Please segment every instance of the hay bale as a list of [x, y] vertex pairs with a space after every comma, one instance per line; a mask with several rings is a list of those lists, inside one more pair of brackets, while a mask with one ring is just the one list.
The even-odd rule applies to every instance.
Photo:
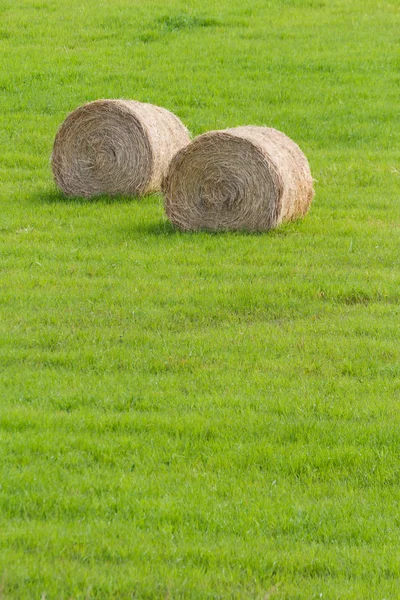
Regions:
[[307, 212], [313, 197], [313, 181], [307, 159], [298, 146], [286, 135], [272, 128], [251, 126], [209, 132], [198, 137], [189, 145], [178, 152], [171, 162], [168, 173], [162, 185], [166, 213], [172, 223], [182, 230], [193, 231], [202, 229], [211, 230], [238, 230], [261, 231], [273, 228], [285, 221], [299, 218]]
[[79, 196], [90, 197], [100, 194], [114, 194], [142, 195], [160, 190], [162, 180], [175, 153], [190, 142], [189, 134], [186, 128], [177, 117], [164, 108], [135, 101], [115, 100], [96, 100], [80, 107], [68, 115], [56, 135], [52, 155], [52, 168], [56, 183], [67, 196]]

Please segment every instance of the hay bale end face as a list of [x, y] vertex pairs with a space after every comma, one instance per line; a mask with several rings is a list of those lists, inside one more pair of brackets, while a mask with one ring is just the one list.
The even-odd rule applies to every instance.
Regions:
[[180, 150], [171, 162], [168, 173], [163, 182], [164, 205], [168, 217], [175, 226], [184, 231], [209, 230], [237, 230], [260, 231], [272, 229], [283, 222], [299, 218], [307, 212], [314, 194], [312, 177], [307, 159], [298, 146], [286, 135], [272, 128], [251, 126], [245, 126], [226, 130], [209, 132], [198, 137], [191, 144]]
[[175, 153], [189, 143], [190, 139], [187, 129], [176, 116], [164, 108], [135, 101], [117, 100], [96, 100], [80, 107], [70, 113], [61, 126], [55, 138], [51, 161], [53, 173], [56, 183], [67, 196], [78, 196], [91, 197], [101, 194], [118, 195], [116, 194], [139, 195], [159, 191], [170, 162]]

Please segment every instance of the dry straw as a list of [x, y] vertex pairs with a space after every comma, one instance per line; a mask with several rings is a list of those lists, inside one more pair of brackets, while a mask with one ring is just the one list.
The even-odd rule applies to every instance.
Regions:
[[271, 229], [286, 221], [299, 218], [307, 212], [313, 197], [313, 181], [307, 159], [298, 146], [284, 134], [272, 128], [247, 126], [210, 132], [197, 137], [191, 144], [180, 150], [171, 162], [169, 170], [162, 187], [166, 212], [170, 220], [181, 230], [194, 231], [201, 229], [214, 230], [240, 230], [259, 231]]
[[66, 195], [90, 197], [100, 194], [114, 195], [118, 194], [141, 195], [160, 190], [162, 180], [175, 153], [190, 142], [189, 134], [186, 128], [177, 117], [164, 108], [134, 101], [116, 100], [97, 100], [79, 107], [66, 118], [56, 135], [52, 156], [52, 169], [57, 184]]

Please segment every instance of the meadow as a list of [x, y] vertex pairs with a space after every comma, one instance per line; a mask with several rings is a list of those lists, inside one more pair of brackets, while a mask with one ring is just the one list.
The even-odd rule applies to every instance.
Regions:
[[[395, 599], [400, 597], [400, 118], [400, 6], [397, 1], [375, 0], [163, 0], [0, 0], [0, 599], [313, 599]], [[66, 199], [53, 184], [49, 159], [56, 130], [71, 109], [96, 98], [131, 98], [164, 106], [177, 114], [194, 134], [242, 124], [268, 125], [281, 130], [297, 142], [308, 157], [316, 188], [315, 200], [306, 218], [265, 234], [227, 233], [180, 234], [165, 219], [161, 197]]]

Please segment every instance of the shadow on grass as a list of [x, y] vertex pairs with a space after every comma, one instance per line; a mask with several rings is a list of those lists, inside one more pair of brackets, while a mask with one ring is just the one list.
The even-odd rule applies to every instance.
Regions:
[[177, 235], [184, 235], [168, 221], [164, 220], [157, 221], [159, 222], [146, 223], [140, 222], [142, 223], [132, 224], [129, 228], [129, 230], [136, 233], [144, 235], [156, 236]]
[[86, 198], [81, 196], [73, 197], [69, 197], [65, 195], [60, 191], [56, 189], [48, 190], [37, 191], [29, 196], [32, 201], [43, 204], [59, 204], [70, 205], [77, 204], [81, 205], [94, 204], [112, 204], [145, 203], [147, 199], [153, 198], [153, 196], [147, 196], [144, 198], [140, 198], [133, 196], [115, 195], [117, 196], [101, 195], [90, 198]]
[[133, 224], [129, 227], [130, 231], [141, 234], [158, 236], [167, 235], [177, 235], [187, 237], [205, 236], [210, 237], [263, 237], [267, 236], [272, 238], [275, 237], [286, 237], [298, 233], [293, 223], [283, 225], [279, 228], [267, 231], [249, 231], [245, 230], [231, 231], [224, 230], [218, 231], [201, 230], [197, 231], [182, 231], [166, 220], [161, 220], [157, 222]]

